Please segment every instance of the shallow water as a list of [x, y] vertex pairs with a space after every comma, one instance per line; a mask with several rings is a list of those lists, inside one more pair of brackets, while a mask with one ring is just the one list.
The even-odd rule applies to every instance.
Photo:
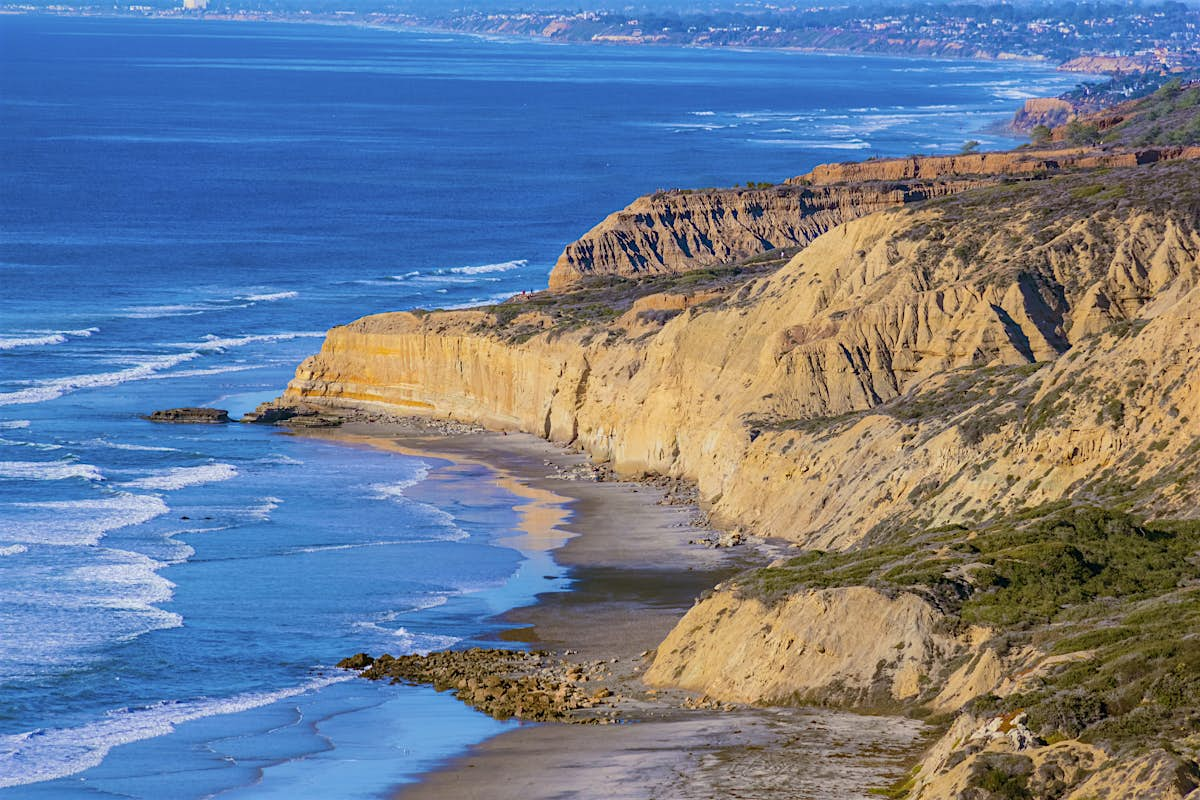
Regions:
[[356, 650], [402, 652], [471, 643], [494, 632], [493, 614], [564, 584], [547, 556], [505, 546], [517, 522], [513, 500], [482, 468], [457, 469], [441, 481], [421, 481], [439, 462], [242, 426], [175, 426], [150, 424], [138, 414], [176, 405], [217, 405], [239, 414], [277, 393], [326, 328], [367, 313], [417, 306], [451, 308], [541, 287], [560, 248], [609, 212], [655, 187], [716, 185], [791, 177], [822, 161], [949, 149], [969, 138], [1004, 144], [978, 131], [1023, 97], [1058, 92], [1076, 79], [1026, 66], [789, 54], [560, 46], [334, 27], [210, 22], [0, 17], [0, 786], [3, 797], [373, 796], [504, 727], [429, 691], [347, 681], [328, 666]]

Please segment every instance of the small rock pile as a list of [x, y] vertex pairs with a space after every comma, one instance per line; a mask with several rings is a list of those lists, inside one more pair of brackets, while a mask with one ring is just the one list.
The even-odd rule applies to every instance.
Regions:
[[727, 548], [739, 546], [746, 542], [746, 536], [741, 530], [734, 530], [733, 531], [717, 532], [714, 536], [689, 540], [689, 544], [697, 544], [712, 548]]
[[661, 489], [664, 494], [659, 504], [673, 506], [681, 506], [698, 505], [700, 500], [698, 488], [695, 482], [676, 477], [660, 475], [646, 477], [642, 482], [648, 485]]
[[544, 460], [543, 464], [554, 469], [555, 473], [549, 477], [570, 481], [578, 481], [601, 482], [617, 480], [614, 472], [605, 464], [584, 463], [568, 467], [561, 466], [549, 460]]
[[394, 683], [401, 682], [432, 685], [436, 691], [450, 691], [460, 700], [498, 719], [515, 718], [530, 721], [553, 721], [598, 724], [610, 723], [616, 712], [580, 711], [614, 705], [620, 698], [605, 687], [590, 689], [582, 685], [604, 677], [605, 671], [601, 664], [578, 664], [559, 659], [545, 651], [528, 652], [511, 650], [474, 648], [469, 650], [436, 652], [425, 655], [407, 655], [395, 657], [386, 654], [374, 658], [362, 652], [339, 662], [337, 667], [360, 671], [361, 676], [372, 680], [389, 679]]

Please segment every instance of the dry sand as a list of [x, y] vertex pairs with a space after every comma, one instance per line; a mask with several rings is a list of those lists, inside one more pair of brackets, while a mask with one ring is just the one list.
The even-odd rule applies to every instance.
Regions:
[[622, 715], [629, 723], [606, 726], [528, 724], [489, 740], [397, 793], [402, 800], [450, 799], [535, 800], [542, 798], [868, 798], [867, 789], [891, 783], [913, 756], [921, 726], [909, 720], [809, 709], [684, 709], [682, 693], [648, 693], [638, 678], [648, 662], [640, 654], [657, 646], [699, 593], [764, 556], [751, 548], [711, 549], [688, 542], [709, 533], [694, 526], [695, 508], [660, 504], [662, 491], [639, 484], [566, 478], [586, 472], [586, 459], [528, 435], [487, 433], [444, 435], [403, 423], [350, 423], [337, 429], [304, 431], [305, 435], [362, 443], [408, 453], [445, 458], [452, 463], [431, 472], [432, 483], [466, 463], [489, 466], [497, 483], [523, 498], [521, 549], [554, 548], [554, 558], [573, 578], [571, 591], [542, 594], [537, 605], [508, 612], [502, 617], [514, 626], [502, 639], [534, 643], [545, 650], [574, 651], [571, 659], [610, 661], [610, 686], [623, 697]]

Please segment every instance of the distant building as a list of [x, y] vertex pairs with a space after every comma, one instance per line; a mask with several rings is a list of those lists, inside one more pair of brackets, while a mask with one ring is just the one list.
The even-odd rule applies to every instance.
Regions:
[[183, 6], [184, 10], [206, 10], [208, 4], [208, 0], [183, 0]]

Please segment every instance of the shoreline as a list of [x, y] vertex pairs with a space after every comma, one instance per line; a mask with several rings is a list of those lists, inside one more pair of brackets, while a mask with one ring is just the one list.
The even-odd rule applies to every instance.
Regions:
[[[454, 797], [524, 800], [593, 794], [600, 785], [611, 798], [746, 796], [788, 798], [801, 788], [810, 796], [837, 800], [860, 796], [899, 777], [915, 756], [922, 724], [905, 718], [860, 716], [847, 712], [802, 708], [720, 708], [675, 690], [657, 692], [641, 685], [645, 651], [653, 651], [700, 593], [747, 566], [767, 560], [770, 548], [713, 549], [689, 542], [708, 530], [697, 526], [693, 505], [662, 505], [663, 490], [645, 484], [589, 479], [588, 459], [532, 435], [488, 432], [446, 433], [401, 422], [350, 422], [337, 429], [306, 429], [295, 434], [364, 445], [451, 462], [443, 471], [465, 464], [487, 467], [497, 485], [530, 502], [513, 507], [522, 515], [523, 541], [499, 538], [497, 545], [545, 547], [550, 560], [570, 579], [569, 589], [539, 594], [535, 604], [504, 611], [494, 619], [510, 626], [496, 636], [498, 648], [515, 642], [569, 654], [572, 659], [597, 665], [620, 699], [621, 724], [601, 726], [557, 723], [525, 724], [484, 741], [394, 790], [396, 800]], [[437, 489], [427, 480], [411, 489], [414, 497]]]
[[[299, 16], [244, 16], [213, 14], [115, 13], [107, 9], [92, 11], [81, 8], [64, 11], [56, 11], [41, 8], [32, 10], [0, 10], [0, 16], [46, 16], [76, 18], [126, 19], [164, 19], [169, 20], [295, 24], [346, 27], [430, 35], [448, 35], [502, 42], [522, 41], [553, 46], [637, 47], [674, 48], [692, 50], [744, 52], [768, 52], [834, 56], [855, 56], [904, 59], [923, 62], [936, 61], [951, 63], [1015, 64], [1061, 71], [1060, 67], [1074, 59], [1057, 63], [1050, 57], [1041, 55], [1000, 57], [974, 53], [960, 56], [911, 52], [821, 48], [797, 46], [760, 46], [744, 44], [715, 45], [698, 43], [642, 41], [638, 42], [582, 39], [552, 39], [526, 34], [465, 30], [421, 24], [409, 25], [397, 22], [381, 22], [346, 19], [317, 19]], [[1098, 76], [1080, 72], [1081, 79]]]

